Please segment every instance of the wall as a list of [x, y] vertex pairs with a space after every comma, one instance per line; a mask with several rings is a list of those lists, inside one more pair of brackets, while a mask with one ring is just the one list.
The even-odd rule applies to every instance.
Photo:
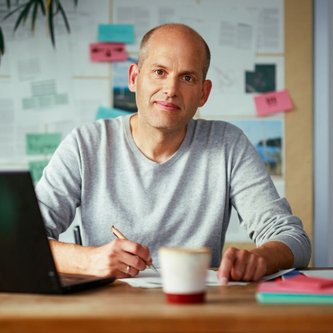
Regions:
[[314, 194], [315, 205], [314, 218], [314, 264], [317, 266], [333, 266], [333, 244], [332, 240], [333, 234], [333, 130], [333, 53], [333, 2], [329, 0], [316, 0], [314, 10], [315, 14], [314, 55], [314, 94], [315, 98], [314, 129], [315, 133], [314, 142], [314, 177], [315, 181]]
[[[57, 51], [53, 52], [49, 47], [45, 48], [48, 43], [46, 36], [40, 30], [35, 37], [18, 35], [13, 43], [8, 45], [8, 53], [0, 69], [0, 84], [3, 88], [6, 82], [13, 80], [15, 89], [9, 91], [16, 100], [11, 107], [15, 110], [20, 107], [19, 102], [31, 90], [38, 93], [38, 85], [30, 85], [29, 78], [25, 81], [20, 79], [16, 69], [24, 64], [30, 71], [32, 67], [24, 62], [27, 57], [25, 51], [28, 47], [42, 59], [41, 64], [46, 71], [62, 68], [62, 75], [68, 79], [63, 86], [61, 80], [55, 79], [50, 89], [53, 97], [60, 92], [68, 92], [67, 104], [62, 106], [52, 104], [50, 108], [41, 108], [18, 113], [13, 127], [21, 139], [13, 146], [13, 150], [8, 149], [9, 154], [17, 153], [18, 160], [10, 159], [12, 165], [24, 167], [28, 164], [40, 169], [52, 154], [23, 154], [26, 145], [24, 133], [35, 132], [48, 133], [60, 132], [64, 135], [74, 126], [93, 120], [98, 106], [107, 106], [111, 104], [112, 94], [111, 82], [115, 67], [111, 73], [111, 66], [107, 64], [93, 64], [89, 62], [87, 48], [90, 42], [96, 41], [96, 29], [98, 23], [106, 23], [115, 19], [119, 22], [125, 14], [136, 22], [144, 23], [146, 29], [167, 20], [177, 20], [193, 24], [206, 34], [213, 51], [230, 52], [228, 57], [222, 56], [218, 53], [214, 54], [210, 75], [214, 76], [213, 81], [220, 83], [205, 109], [200, 110], [200, 115], [206, 118], [222, 119], [234, 122], [238, 125], [252, 126], [251, 132], [257, 132], [271, 122], [281, 124], [283, 140], [287, 142], [282, 148], [285, 152], [278, 174], [273, 176], [275, 182], [281, 195], [286, 195], [295, 209], [295, 213], [303, 219], [310, 234], [312, 230], [312, 182], [311, 175], [312, 151], [310, 145], [312, 138], [312, 123], [308, 121], [312, 113], [311, 96], [311, 82], [308, 65], [311, 60], [307, 47], [311, 44], [311, 37], [303, 38], [307, 31], [302, 28], [303, 18], [308, 25], [310, 1], [289, 0], [285, 2], [278, 0], [265, 1], [257, 0], [243, 2], [239, 1], [191, 0], [176, 3], [178, 7], [188, 2], [199, 9], [190, 14], [185, 9], [172, 6], [172, 1], [167, 3], [160, 1], [142, 1], [145, 5], [154, 4], [152, 12], [137, 8], [139, 1], [113, 1], [127, 8], [121, 15], [112, 8], [113, 15], [110, 14], [112, 1], [99, 1], [99, 7], [87, 0], [79, 0], [78, 12], [71, 11], [69, 16], [72, 27], [72, 33], [69, 37], [61, 31], [57, 36]], [[272, 64], [277, 68], [276, 89], [287, 87], [291, 91], [295, 104], [295, 110], [287, 115], [280, 114], [270, 118], [258, 119], [255, 113], [251, 94], [244, 94], [243, 77], [245, 70], [256, 64]], [[213, 37], [217, 31], [215, 23], [223, 16], [227, 22], [226, 7], [240, 19], [242, 29], [247, 33], [251, 33], [251, 16], [260, 8], [266, 16], [265, 25], [277, 21], [276, 33], [278, 46], [272, 49], [268, 45], [275, 41], [266, 37], [264, 33], [270, 30], [259, 24], [255, 28], [256, 33], [261, 27], [260, 35], [261, 39], [268, 43], [257, 48], [251, 57], [240, 57], [239, 62], [245, 68], [230, 68], [234, 59], [232, 50], [220, 47], [231, 40], [231, 34], [226, 36], [222, 43]], [[248, 240], [232, 222], [228, 239], [232, 242], [244, 241], [248, 247]], [[286, 51], [284, 47], [284, 28], [283, 23], [284, 7], [286, 11]], [[302, 138], [302, 130], [297, 124], [301, 124], [308, 128], [306, 140]], [[243, 13], [234, 10], [237, 6], [246, 8], [242, 4], [249, 6]], [[232, 32], [232, 21], [222, 26]], [[285, 85], [284, 74], [285, 51], [287, 71]], [[4, 166], [9, 155], [0, 155]], [[249, 40], [243, 39], [241, 47], [247, 47]], [[216, 11], [215, 6], [223, 6], [224, 11]], [[202, 20], [202, 13], [213, 16]], [[26, 71], [25, 76], [37, 74]], [[206, 10], [201, 9], [203, 4], [208, 5]], [[152, 14], [148, 24], [147, 14]], [[103, 4], [105, 10], [99, 10]], [[90, 7], [90, 12], [84, 9]], [[42, 74], [38, 79], [44, 79]], [[209, 23], [213, 28], [209, 30]]]

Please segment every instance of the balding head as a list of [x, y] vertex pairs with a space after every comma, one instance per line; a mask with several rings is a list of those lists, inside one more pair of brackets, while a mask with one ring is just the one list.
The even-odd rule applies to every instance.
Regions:
[[[202, 67], [203, 75], [203, 79], [205, 79], [209, 68], [210, 62], [210, 51], [208, 46], [204, 39], [193, 29], [187, 25], [176, 23], [171, 23], [158, 26], [150, 30], [146, 33], [142, 39], [140, 46], [139, 57], [139, 67], [141, 67], [149, 51], [150, 43], [154, 36], [158, 34], [164, 34], [177, 33], [177, 35], [182, 37], [186, 40], [192, 42], [196, 47], [200, 47], [203, 53], [203, 69]], [[172, 45], [169, 46], [172, 47]]]

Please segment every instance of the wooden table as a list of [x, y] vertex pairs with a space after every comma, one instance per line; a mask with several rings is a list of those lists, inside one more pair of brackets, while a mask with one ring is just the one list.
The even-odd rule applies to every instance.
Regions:
[[134, 288], [120, 281], [116, 281], [112, 284], [101, 289], [92, 290], [70, 295], [59, 296], [0, 293], [0, 333], [18, 333], [27, 332], [41, 333], [66, 332], [70, 333], [101, 332], [177, 332], [181, 333], [192, 332], [261, 332], [265, 333], [280, 332], [304, 333], [309, 332], [333, 332], [333, 306], [327, 305], [318, 306], [308, 305], [266, 305], [258, 304], [255, 299], [255, 285], [219, 287], [208, 287], [207, 302], [202, 305], [177, 305], [167, 304], [161, 289], [148, 289]]

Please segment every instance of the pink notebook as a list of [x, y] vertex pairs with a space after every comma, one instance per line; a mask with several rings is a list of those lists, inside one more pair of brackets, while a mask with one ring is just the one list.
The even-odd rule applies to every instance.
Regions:
[[258, 292], [269, 293], [300, 293], [305, 294], [328, 295], [333, 295], [333, 279], [326, 279], [322, 278], [310, 277], [302, 275], [298, 275], [298, 276], [284, 280], [282, 280], [271, 282], [264, 282], [259, 284], [257, 290]]

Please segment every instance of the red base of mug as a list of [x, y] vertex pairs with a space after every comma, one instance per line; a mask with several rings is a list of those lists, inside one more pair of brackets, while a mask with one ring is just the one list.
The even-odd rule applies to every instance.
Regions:
[[187, 294], [174, 294], [166, 293], [166, 298], [168, 303], [188, 304], [204, 303], [205, 301], [205, 292], [199, 292], [201, 293]]

